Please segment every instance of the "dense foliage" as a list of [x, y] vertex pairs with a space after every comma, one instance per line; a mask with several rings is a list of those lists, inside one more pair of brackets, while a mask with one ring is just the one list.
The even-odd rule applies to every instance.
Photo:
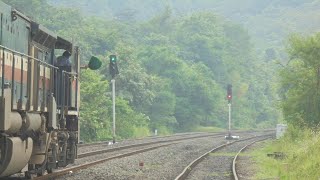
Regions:
[[320, 48], [320, 34], [318, 33], [309, 37], [298, 36], [298, 35], [290, 37], [290, 45], [288, 49], [290, 59], [281, 72], [281, 93], [283, 97], [283, 110], [285, 118], [287, 121], [297, 125], [305, 125], [315, 129], [319, 127], [320, 119], [320, 60], [320, 56], [319, 52]]
[[240, 23], [248, 30], [253, 42], [261, 57], [268, 54], [267, 51], [273, 51], [274, 56], [284, 58], [286, 57], [284, 46], [284, 42], [292, 32], [310, 33], [319, 30], [319, 22], [318, 24], [319, 15], [318, 10], [320, 6], [320, 2], [316, 0], [240, 0], [181, 0], [150, 1], [140, 0], [55, 0], [48, 0], [49, 2], [58, 6], [73, 7], [77, 7], [87, 14], [103, 17], [114, 17], [121, 21], [138, 21], [152, 18], [157, 13], [162, 11], [167, 7], [171, 7], [174, 15], [178, 16], [192, 12], [209, 10], [219, 14], [235, 22]]
[[[319, 179], [320, 175], [320, 158], [319, 154], [320, 144], [320, 134], [313, 131], [307, 128], [304, 128], [300, 126], [296, 126], [294, 127], [290, 125], [285, 136], [280, 139], [276, 141], [271, 141], [264, 143], [264, 146], [258, 146], [256, 150], [252, 153], [246, 155], [254, 158], [254, 162], [253, 169], [258, 173], [251, 179], [270, 179], [293, 180], [312, 180]], [[285, 157], [281, 158], [277, 158], [269, 157], [266, 155], [274, 152], [284, 152]]]
[[27, 14], [33, 14], [33, 18], [59, 34], [73, 41], [82, 48], [83, 64], [93, 54], [104, 60], [103, 66], [99, 72], [83, 71], [81, 79], [82, 83], [81, 102], [81, 137], [86, 140], [99, 140], [111, 138], [111, 96], [110, 92], [107, 56], [112, 53], [118, 54], [120, 73], [116, 78], [117, 100], [117, 135], [122, 138], [145, 135], [157, 128], [161, 134], [180, 131], [192, 130], [198, 126], [209, 126], [226, 127], [227, 117], [226, 84], [233, 83], [233, 117], [235, 126], [243, 128], [268, 127], [274, 125], [279, 117], [273, 107], [275, 96], [270, 77], [266, 71], [270, 66], [270, 61], [259, 60], [255, 54], [248, 32], [239, 25], [233, 23], [209, 11], [205, 12], [196, 12], [181, 16], [174, 16], [171, 9], [167, 7], [146, 21], [125, 21], [121, 19], [103, 18], [95, 16], [86, 16], [78, 10], [65, 7], [52, 6], [45, 0], [31, 0], [25, 1], [11, 0], [4, 1], [22, 10]]

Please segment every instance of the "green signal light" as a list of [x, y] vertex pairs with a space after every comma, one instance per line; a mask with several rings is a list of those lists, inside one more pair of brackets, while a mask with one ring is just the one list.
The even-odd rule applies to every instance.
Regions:
[[116, 55], [110, 55], [109, 57], [111, 62], [116, 62], [117, 60], [117, 59]]

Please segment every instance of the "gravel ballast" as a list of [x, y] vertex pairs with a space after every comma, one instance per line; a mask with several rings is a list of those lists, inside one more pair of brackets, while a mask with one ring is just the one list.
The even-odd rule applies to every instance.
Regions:
[[[60, 179], [80, 180], [81, 179], [151, 179], [174, 179], [177, 175], [181, 173], [185, 166], [204, 153], [219, 145], [225, 143], [226, 141], [223, 137], [215, 138], [212, 137], [208, 138], [195, 139], [186, 141], [177, 144], [143, 153], [124, 158], [112, 160], [78, 172], [69, 174], [68, 176], [61, 177]], [[245, 139], [245, 134], [241, 136]]]
[[[224, 140], [219, 140], [216, 138], [202, 138], [197, 140], [188, 141], [162, 148], [124, 158], [113, 160], [93, 167], [88, 169], [81, 170], [81, 171], [62, 178], [61, 179], [79, 180], [86, 179], [156, 179], [173, 179], [179, 174], [176, 172], [181, 172], [187, 163], [185, 162], [190, 162], [201, 154], [207, 151], [214, 146], [216, 146], [223, 143]], [[143, 162], [143, 167], [138, 164], [142, 165]]]

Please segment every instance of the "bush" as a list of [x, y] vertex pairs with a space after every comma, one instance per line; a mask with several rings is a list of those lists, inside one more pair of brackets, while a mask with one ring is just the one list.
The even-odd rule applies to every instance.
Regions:
[[[290, 125], [284, 137], [279, 140], [277, 140], [270, 142], [264, 147], [255, 151], [255, 156], [254, 157], [259, 167], [257, 176], [256, 177], [257, 179], [274, 177], [278, 177], [281, 179], [295, 179], [299, 180], [304, 179], [318, 179], [320, 176], [320, 158], [319, 154], [320, 144], [320, 134], [308, 129], [301, 129], [301, 127], [295, 127]], [[283, 152], [286, 154], [286, 158], [282, 160], [276, 160], [272, 158], [267, 157], [266, 154], [274, 152]]]

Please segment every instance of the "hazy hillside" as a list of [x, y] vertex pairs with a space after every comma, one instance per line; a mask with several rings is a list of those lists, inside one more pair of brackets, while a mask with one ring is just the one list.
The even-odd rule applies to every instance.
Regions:
[[[107, 56], [113, 53], [119, 54], [119, 74], [117, 78], [117, 123], [118, 135], [123, 138], [147, 135], [156, 128], [159, 133], [165, 134], [173, 132], [180, 132], [208, 126], [225, 128], [227, 111], [226, 87], [229, 82], [233, 86], [232, 116], [235, 120], [233, 126], [239, 128], [254, 128], [273, 127], [277, 122], [280, 116], [275, 105], [277, 100], [275, 88], [272, 83], [275, 69], [273, 65], [273, 57], [264, 60], [256, 56], [253, 43], [247, 30], [240, 25], [218, 15], [214, 12], [195, 12], [191, 14], [182, 14], [170, 7], [180, 7], [178, 1], [174, 4], [152, 1], [141, 3], [138, 7], [136, 1], [125, 1], [127, 10], [121, 11], [122, 7], [118, 1], [95, 1], [88, 3], [84, 1], [66, 1], [65, 8], [57, 0], [54, 5], [48, 4], [48, 0], [1, 0], [17, 8], [38, 22], [62, 36], [73, 40], [81, 48], [83, 64], [92, 54], [103, 59], [103, 66], [99, 72], [83, 71], [81, 75], [81, 117], [82, 137], [86, 140], [103, 140], [111, 137], [111, 106], [110, 91], [109, 82], [111, 78], [109, 72]], [[191, 0], [180, 12], [185, 12], [189, 8], [194, 7]], [[80, 12], [76, 7], [87, 7], [87, 11]], [[100, 16], [87, 16], [90, 12]], [[128, 9], [133, 6], [137, 10]], [[146, 13], [142, 17], [140, 12]]]
[[[105, 57], [111, 52], [117, 52], [121, 59], [118, 89], [121, 94], [122, 106], [126, 111], [122, 112], [123, 137], [133, 136], [138, 129], [162, 129], [162, 132], [172, 132], [191, 129], [197, 126], [209, 126], [225, 127], [225, 88], [227, 83], [233, 84], [235, 97], [233, 103], [233, 115], [236, 127], [271, 127], [278, 121], [279, 117], [277, 104], [279, 100], [275, 83], [278, 78], [278, 70], [280, 66], [274, 63], [274, 59], [281, 59], [279, 54], [285, 54], [283, 41], [287, 39], [287, 35], [296, 32], [308, 33], [318, 29], [317, 19], [320, 2], [315, 0], [311, 1], [264, 1], [248, 0], [244, 1], [228, 0], [223, 1], [219, 0], [169, 0], [165, 1], [129, 0], [30, 0], [26, 1], [16, 0], [2, 0], [20, 9], [28, 15], [34, 16], [35, 20], [65, 37], [73, 39], [81, 48], [85, 56], [93, 54]], [[93, 128], [84, 136], [91, 140], [98, 134], [100, 139], [106, 138], [110, 135], [103, 130], [111, 124], [104, 121], [101, 126], [102, 117], [108, 116], [108, 111], [101, 105], [94, 103], [99, 91], [108, 91], [108, 84], [103, 87], [98, 78], [109, 79], [107, 65], [98, 74], [84, 74], [82, 116], [86, 125]], [[104, 105], [110, 102], [110, 97], [106, 96], [98, 100]], [[97, 125], [101, 130], [96, 133]], [[134, 121], [127, 117], [136, 117]], [[91, 112], [97, 112], [93, 116]], [[95, 121], [91, 121], [94, 116]]]
[[273, 48], [277, 51], [283, 51], [281, 46], [289, 34], [298, 32], [301, 33], [317, 32], [320, 28], [319, 20], [320, 16], [319, 7], [320, 9], [320, 0], [263, 0], [226, 0], [222, 1], [218, 0], [168, 0], [162, 1], [128, 0], [119, 0], [115, 1], [109, 0], [50, 0], [51, 4], [76, 7], [89, 14], [102, 16], [110, 18], [115, 18], [126, 21], [140, 20], [142, 19], [146, 20], [162, 12], [165, 7], [170, 7], [175, 15], [179, 16], [191, 12], [207, 10], [212, 11], [242, 25], [248, 29], [249, 33], [252, 37], [257, 49], [260, 50], [260, 53], [269, 48]]

